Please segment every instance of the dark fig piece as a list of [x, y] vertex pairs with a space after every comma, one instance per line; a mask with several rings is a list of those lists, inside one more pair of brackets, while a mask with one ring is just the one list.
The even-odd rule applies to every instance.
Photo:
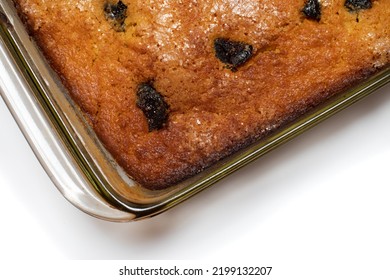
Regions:
[[146, 82], [148, 83], [143, 83], [138, 86], [137, 93], [137, 99], [136, 104], [143, 112], [147, 120], [149, 132], [155, 130], [161, 129], [167, 121], [168, 117], [168, 112], [169, 106], [165, 101], [163, 96], [156, 90], [150, 82]]
[[107, 3], [105, 4], [104, 9], [105, 17], [107, 21], [111, 24], [115, 31], [120, 32], [124, 32], [125, 30], [125, 21], [127, 17], [127, 7], [122, 1], [118, 1], [118, 3], [117, 4]]
[[229, 65], [228, 66], [232, 71], [236, 71], [238, 67], [242, 65], [248, 61], [252, 57], [253, 53], [253, 47], [249, 44], [243, 42], [235, 41], [230, 40], [225, 38], [218, 38], [214, 40], [214, 44], [215, 54], [218, 59], [222, 62]]
[[307, 1], [303, 9], [302, 8], [302, 12], [306, 17], [306, 18], [318, 21], [320, 21], [321, 17], [321, 5], [319, 1], [320, 0], [307, 0]]

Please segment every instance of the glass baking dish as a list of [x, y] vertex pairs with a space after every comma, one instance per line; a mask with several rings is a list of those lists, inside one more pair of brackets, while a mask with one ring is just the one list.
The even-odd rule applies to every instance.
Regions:
[[338, 95], [286, 126], [265, 138], [215, 164], [211, 167], [181, 183], [163, 190], [153, 191], [142, 188], [127, 176], [101, 144], [78, 108], [69, 97], [66, 90], [28, 35], [16, 12], [11, 0], [3, 0], [0, 4], [0, 74], [0, 91], [3, 98], [33, 150], [51, 179], [64, 197], [81, 210], [93, 216], [106, 220], [124, 222], [154, 216], [178, 204], [282, 144], [376, 90], [390, 81], [390, 68], [384, 70], [351, 89]]

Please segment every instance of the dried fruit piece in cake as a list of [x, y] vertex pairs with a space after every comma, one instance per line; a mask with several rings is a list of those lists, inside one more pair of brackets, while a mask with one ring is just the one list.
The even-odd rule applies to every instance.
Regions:
[[104, 6], [104, 11], [106, 20], [109, 21], [115, 31], [120, 32], [124, 32], [125, 30], [125, 20], [127, 16], [127, 6], [121, 1], [117, 1], [119, 2], [115, 4], [107, 2]]
[[168, 118], [168, 112], [169, 106], [165, 101], [163, 96], [157, 91], [150, 82], [140, 84], [137, 90], [137, 106], [142, 110], [144, 114], [147, 119], [149, 131], [157, 130], [162, 128], [166, 122]]
[[372, 1], [370, 0], [346, 0], [344, 5], [348, 10], [353, 11], [358, 11], [362, 9], [368, 9], [372, 8]]
[[309, 19], [314, 19], [312, 20], [320, 21], [321, 17], [321, 5], [319, 1], [320, 0], [308, 0], [305, 5], [303, 9], [302, 8], [302, 13]]
[[214, 45], [215, 53], [216, 57], [221, 61], [226, 64], [228, 64], [228, 66], [232, 71], [236, 71], [238, 67], [242, 65], [248, 61], [252, 57], [253, 53], [253, 47], [249, 44], [243, 42], [235, 41], [230, 40], [225, 38], [216, 38], [214, 41]]

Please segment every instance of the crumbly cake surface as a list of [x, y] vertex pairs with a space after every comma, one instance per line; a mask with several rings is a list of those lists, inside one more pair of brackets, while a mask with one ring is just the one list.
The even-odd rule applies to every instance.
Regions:
[[[131, 177], [147, 188], [155, 189], [164, 188], [200, 171], [209, 165], [271, 132], [304, 113], [333, 95], [376, 71], [389, 65], [390, 57], [390, 0], [369, 1], [370, 7], [348, 7], [348, 0], [292, 0], [218, 0], [210, 1], [188, 0], [125, 0], [121, 1], [101, 0], [14, 0], [32, 35], [108, 150]], [[139, 101], [142, 84], [151, 87], [163, 114], [158, 125], [151, 127], [146, 114], [146, 105]], [[245, 52], [237, 53], [240, 64], [234, 65], [216, 53], [217, 39], [242, 44]], [[116, 10], [120, 1], [126, 8]], [[113, 17], [119, 15], [119, 21]]]

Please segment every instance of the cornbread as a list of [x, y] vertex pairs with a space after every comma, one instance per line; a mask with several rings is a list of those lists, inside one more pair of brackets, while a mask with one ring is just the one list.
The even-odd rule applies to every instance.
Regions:
[[161, 189], [177, 183], [199, 172], [221, 159], [279, 129], [333, 96], [390, 65], [390, 0], [384, 0], [256, 0], [219, 0], [209, 1], [187, 0], [58, 0], [54, 1], [36, 0], [13, 0], [30, 33], [106, 148], [134, 180], [148, 189]]

